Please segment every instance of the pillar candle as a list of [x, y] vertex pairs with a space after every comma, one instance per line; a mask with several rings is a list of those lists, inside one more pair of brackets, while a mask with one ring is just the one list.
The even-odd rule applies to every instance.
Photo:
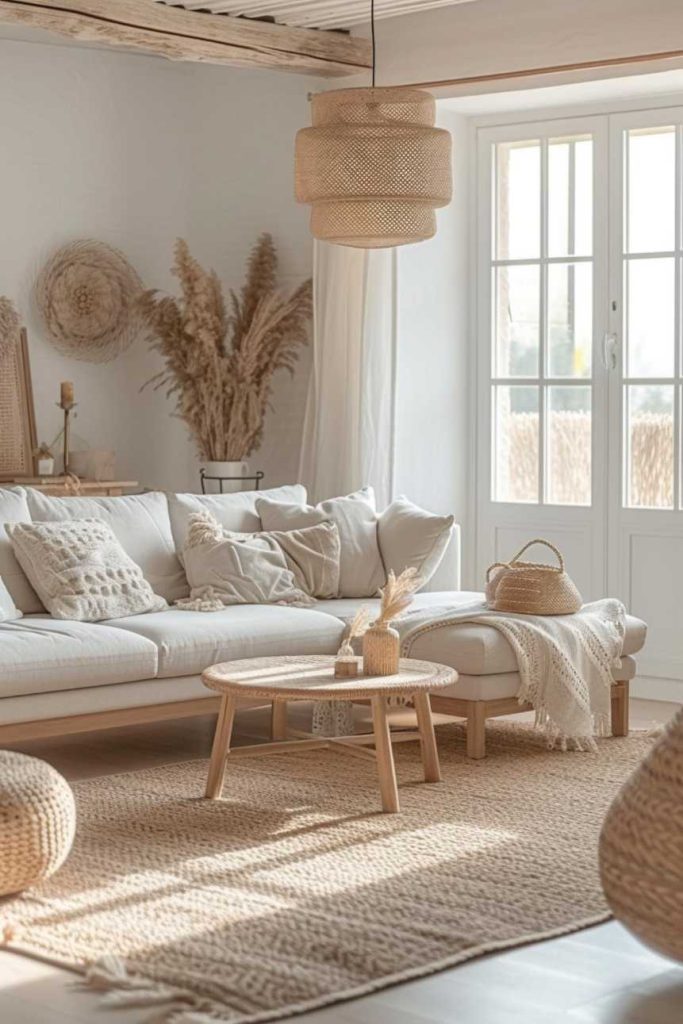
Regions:
[[64, 408], [74, 404], [74, 387], [72, 382], [64, 381], [66, 382], [61, 382], [60, 389], [60, 405]]

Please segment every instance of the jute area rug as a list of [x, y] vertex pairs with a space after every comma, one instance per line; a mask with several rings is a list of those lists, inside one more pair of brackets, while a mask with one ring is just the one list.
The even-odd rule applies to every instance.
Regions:
[[207, 762], [192, 762], [75, 783], [79, 817], [76, 843], [68, 861], [54, 878], [29, 894], [0, 904], [0, 920], [10, 947], [81, 970], [110, 1003], [145, 1007], [140, 1019], [187, 1024], [218, 1020], [242, 1024], [279, 1018], [419, 976], [487, 952], [578, 929], [609, 917], [597, 877], [596, 850], [601, 821], [613, 794], [650, 747], [644, 735], [599, 741], [599, 754], [548, 752], [540, 735], [521, 725], [491, 726], [485, 761], [466, 761], [461, 727], [449, 724], [438, 729], [444, 782], [434, 785], [422, 784], [417, 746], [407, 742], [396, 747], [402, 814], [381, 815], [374, 764], [325, 751], [266, 756], [229, 762], [223, 802], [202, 801]]

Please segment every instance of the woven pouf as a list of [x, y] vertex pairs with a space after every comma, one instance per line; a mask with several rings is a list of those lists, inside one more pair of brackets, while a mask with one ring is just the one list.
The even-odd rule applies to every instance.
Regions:
[[68, 784], [56, 770], [41, 760], [14, 752], [0, 751], [0, 896], [12, 894], [33, 885], [54, 873], [66, 859], [73, 841], [76, 819], [74, 798]]
[[600, 837], [600, 866], [602, 883], [608, 902], [616, 917], [644, 943], [667, 956], [683, 961], [683, 794], [683, 709], [681, 709], [643, 762], [622, 787], [609, 809]]

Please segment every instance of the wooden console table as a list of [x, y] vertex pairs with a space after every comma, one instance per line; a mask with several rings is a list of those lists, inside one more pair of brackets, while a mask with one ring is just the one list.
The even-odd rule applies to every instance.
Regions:
[[61, 476], [47, 477], [17, 478], [11, 481], [5, 481], [9, 485], [30, 487], [50, 496], [84, 496], [88, 497], [103, 496], [120, 496], [127, 491], [136, 490], [139, 486], [138, 481], [121, 480], [104, 481], [84, 480], [79, 480], [77, 490], [72, 479]]

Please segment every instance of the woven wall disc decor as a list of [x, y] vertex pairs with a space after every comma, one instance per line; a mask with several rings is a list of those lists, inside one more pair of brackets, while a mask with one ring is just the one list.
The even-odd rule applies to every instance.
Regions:
[[36, 299], [53, 344], [64, 354], [89, 362], [108, 362], [115, 358], [131, 344], [142, 327], [135, 305], [143, 287], [140, 278], [121, 252], [103, 243], [92, 240], [78, 240], [59, 249], [50, 259], [39, 276], [36, 287]]
[[411, 87], [377, 87], [337, 90], [312, 96], [312, 127], [299, 130], [296, 139], [295, 191], [298, 202], [312, 204], [311, 233], [320, 240], [363, 248], [391, 247], [428, 239], [436, 233], [435, 209], [447, 205], [452, 198], [451, 133], [435, 127], [435, 99], [430, 93]]
[[0, 295], [0, 365], [15, 351], [19, 341], [20, 331], [20, 320], [17, 312], [11, 300]]

